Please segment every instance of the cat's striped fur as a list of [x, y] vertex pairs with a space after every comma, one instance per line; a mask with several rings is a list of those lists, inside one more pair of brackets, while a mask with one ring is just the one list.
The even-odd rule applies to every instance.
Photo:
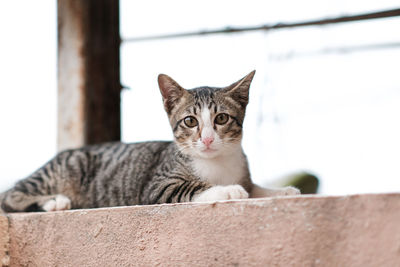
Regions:
[[[90, 146], [62, 152], [30, 176], [18, 182], [13, 188], [2, 194], [0, 198], [2, 209], [7, 212], [43, 210], [47, 211], [74, 208], [90, 208], [142, 204], [169, 203], [193, 201], [221, 200], [235, 198], [247, 198], [253, 187], [248, 169], [247, 161], [241, 147], [242, 129], [250, 84], [254, 74], [254, 72], [226, 88], [201, 87], [190, 90], [185, 90], [167, 75], [160, 75], [158, 80], [164, 104], [174, 135], [174, 142], [149, 142], [126, 144], [117, 142]], [[287, 189], [283, 194], [296, 193]]]

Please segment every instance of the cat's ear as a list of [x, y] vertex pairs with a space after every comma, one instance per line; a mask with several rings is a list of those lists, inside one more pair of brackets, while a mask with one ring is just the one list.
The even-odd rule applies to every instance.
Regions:
[[170, 77], [169, 76], [164, 74], [160, 74], [158, 77], [158, 82], [161, 94], [163, 99], [164, 107], [167, 113], [170, 114], [174, 106], [181, 97], [185, 94], [186, 90], [183, 88], [175, 81]]
[[254, 70], [251, 72], [243, 78], [236, 82], [225, 88], [224, 89], [225, 93], [227, 94], [233, 99], [239, 103], [242, 107], [243, 108], [245, 108], [248, 103], [249, 99], [249, 88], [256, 71]]

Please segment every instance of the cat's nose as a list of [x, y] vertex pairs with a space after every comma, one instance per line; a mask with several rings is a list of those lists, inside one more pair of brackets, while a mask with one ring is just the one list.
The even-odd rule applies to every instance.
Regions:
[[212, 137], [205, 137], [207, 138], [202, 138], [202, 141], [208, 148], [214, 140], [214, 138]]

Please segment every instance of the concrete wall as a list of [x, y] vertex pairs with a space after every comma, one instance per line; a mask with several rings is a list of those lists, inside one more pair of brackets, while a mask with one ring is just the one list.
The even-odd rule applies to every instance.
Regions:
[[9, 235], [8, 222], [7, 217], [3, 216], [0, 213], [0, 262], [1, 266], [8, 266], [9, 264]]
[[125, 207], [90, 210], [79, 210], [62, 212], [9, 214], [9, 226], [11, 266], [400, 266], [400, 194], [385, 194], [383, 195], [359, 195], [343, 197], [298, 196], [198, 204], [196, 203]]

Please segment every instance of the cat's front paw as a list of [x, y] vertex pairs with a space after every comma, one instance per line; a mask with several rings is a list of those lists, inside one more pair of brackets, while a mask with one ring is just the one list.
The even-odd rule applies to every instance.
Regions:
[[201, 202], [216, 201], [221, 200], [240, 199], [244, 199], [249, 197], [249, 195], [244, 188], [240, 185], [229, 185], [227, 186], [214, 186], [202, 192], [193, 198], [194, 203], [195, 202]]
[[54, 199], [50, 199], [45, 202], [41, 206], [41, 208], [45, 211], [49, 212], [50, 211], [58, 211], [71, 209], [71, 202], [69, 198], [63, 195], [59, 194], [60, 195], [56, 195]]
[[288, 186], [289, 187], [285, 187], [280, 190], [281, 195], [297, 195], [301, 194], [300, 190], [294, 187]]

